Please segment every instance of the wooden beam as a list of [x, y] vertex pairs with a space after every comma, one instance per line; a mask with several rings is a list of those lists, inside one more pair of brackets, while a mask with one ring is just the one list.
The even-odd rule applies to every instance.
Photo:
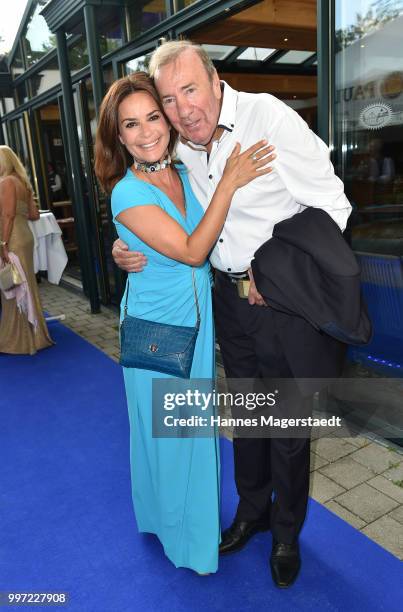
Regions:
[[189, 37], [196, 42], [208, 44], [222, 44], [238, 46], [246, 46], [283, 49], [308, 50], [316, 51], [316, 0], [266, 0], [234, 15], [193, 31]]
[[236, 22], [244, 22], [253, 23], [260, 25], [264, 23], [286, 28], [287, 27], [295, 27], [297, 23], [300, 28], [316, 29], [316, 10], [317, 0], [265, 0], [230, 17], [229, 20]]
[[[189, 38], [195, 42], [207, 44], [218, 44], [238, 46], [301, 50], [316, 51], [316, 31], [309, 31], [296, 28], [287, 28], [287, 37], [285, 37], [283, 28], [262, 24], [258, 26], [245, 24], [242, 25], [233, 23], [218, 22], [209, 26], [194, 31], [189, 34]], [[285, 42], [284, 38], [288, 38]]]
[[227, 82], [234, 89], [256, 93], [269, 93], [279, 97], [292, 99], [294, 95], [298, 99], [303, 99], [317, 96], [317, 81], [316, 76], [282, 75], [266, 75], [243, 73], [220, 73], [220, 78]]

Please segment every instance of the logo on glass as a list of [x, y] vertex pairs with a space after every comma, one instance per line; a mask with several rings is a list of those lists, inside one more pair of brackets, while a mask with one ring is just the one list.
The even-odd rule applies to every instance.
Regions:
[[380, 129], [384, 127], [391, 122], [392, 115], [392, 111], [391, 107], [387, 104], [383, 103], [375, 103], [367, 106], [360, 112], [359, 120], [362, 126], [367, 129], [374, 130]]

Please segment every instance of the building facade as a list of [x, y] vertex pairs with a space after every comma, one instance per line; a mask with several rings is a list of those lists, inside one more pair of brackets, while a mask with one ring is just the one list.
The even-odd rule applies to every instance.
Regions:
[[374, 338], [369, 348], [351, 350], [351, 359], [387, 376], [399, 376], [403, 366], [403, 68], [403, 0], [226, 0], [30, 0], [8, 59], [8, 71], [0, 67], [0, 138], [16, 151], [28, 169], [41, 209], [52, 209], [60, 225], [69, 259], [66, 279], [81, 285], [95, 313], [101, 304], [119, 303], [124, 279], [111, 260], [111, 245], [115, 236], [108, 200], [98, 188], [93, 169], [93, 151], [98, 111], [104, 93], [115, 79], [139, 69], [146, 69], [151, 52], [164, 39], [189, 38], [204, 45], [223, 79], [239, 90], [273, 93], [292, 106], [329, 145], [337, 173], [343, 180], [354, 209], [348, 234], [362, 266], [364, 291], [374, 324]]

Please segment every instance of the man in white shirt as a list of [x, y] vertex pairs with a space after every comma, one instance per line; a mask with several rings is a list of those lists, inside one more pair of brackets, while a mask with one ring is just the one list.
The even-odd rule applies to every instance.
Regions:
[[[351, 208], [345, 196], [342, 182], [335, 176], [326, 145], [312, 132], [296, 112], [271, 95], [238, 92], [220, 80], [208, 56], [202, 48], [187, 41], [172, 41], [161, 46], [154, 53], [149, 66], [166, 114], [181, 138], [177, 155], [188, 168], [192, 188], [205, 210], [223, 173], [226, 161], [237, 141], [245, 149], [263, 138], [276, 147], [275, 171], [250, 183], [236, 192], [220, 236], [209, 258], [216, 271], [215, 292], [215, 315], [216, 329], [227, 378], [329, 376], [334, 361], [340, 361], [343, 352], [336, 341], [325, 344], [319, 334], [303, 320], [268, 308], [253, 281], [250, 264], [257, 249], [270, 238], [275, 224], [298, 213], [308, 206], [323, 208], [344, 231]], [[230, 527], [222, 533], [221, 554], [239, 551], [256, 532], [272, 529], [273, 543], [270, 565], [273, 579], [277, 586], [286, 587], [294, 582], [300, 567], [298, 536], [305, 518], [309, 483], [309, 439], [278, 439], [238, 438], [234, 440], [235, 479], [240, 499], [235, 519]], [[126, 252], [125, 246], [118, 240], [113, 249], [114, 259], [120, 267], [129, 271], [140, 271], [145, 261], [141, 256]], [[237, 289], [238, 279], [248, 279], [247, 300], [240, 297]]]

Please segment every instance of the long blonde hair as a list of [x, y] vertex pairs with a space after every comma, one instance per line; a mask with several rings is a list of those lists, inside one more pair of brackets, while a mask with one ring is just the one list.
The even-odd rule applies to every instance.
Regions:
[[17, 176], [30, 193], [33, 191], [28, 175], [23, 165], [20, 160], [8, 145], [0, 145], [0, 177], [4, 177], [12, 175]]

